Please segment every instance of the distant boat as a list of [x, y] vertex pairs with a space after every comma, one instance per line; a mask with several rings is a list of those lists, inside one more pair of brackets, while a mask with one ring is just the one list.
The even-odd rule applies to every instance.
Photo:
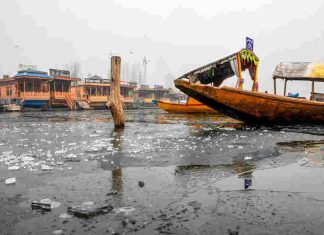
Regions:
[[158, 107], [161, 109], [165, 110], [166, 112], [173, 113], [215, 113], [217, 112], [213, 109], [203, 104], [196, 100], [191, 97], [188, 97], [186, 104], [168, 102], [166, 101], [158, 100]]
[[[196, 99], [202, 103], [226, 115], [249, 124], [263, 124], [267, 125], [278, 124], [324, 124], [324, 102], [320, 101], [323, 98], [324, 94], [314, 92], [314, 82], [324, 82], [324, 64], [302, 63], [282, 63], [277, 66], [273, 78], [275, 82], [277, 78], [285, 80], [284, 95], [286, 94], [286, 84], [288, 80], [303, 80], [312, 82], [312, 92], [311, 101], [304, 98], [295, 98], [276, 95], [276, 81], [275, 84], [275, 95], [258, 92], [258, 81], [257, 73], [259, 60], [252, 51], [242, 50], [232, 55], [192, 71], [182, 76], [174, 81], [177, 88], [188, 95]], [[253, 81], [253, 86], [252, 91], [243, 90], [243, 80], [241, 72], [248, 68]], [[238, 75], [237, 88], [223, 87], [219, 87], [225, 79], [234, 75]]]
[[21, 106], [20, 106], [16, 104], [3, 104], [5, 105], [0, 105], [0, 110], [4, 112], [17, 112], [21, 111]]
[[17, 100], [15, 99], [0, 99], [0, 111], [7, 112], [16, 112], [21, 111], [21, 109], [20, 105], [17, 104]]

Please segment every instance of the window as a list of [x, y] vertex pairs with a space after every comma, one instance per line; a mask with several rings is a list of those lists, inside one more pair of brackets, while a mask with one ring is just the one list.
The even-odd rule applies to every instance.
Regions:
[[8, 88], [7, 87], [6, 94], [8, 96], [12, 96], [12, 89]]
[[33, 90], [33, 86], [32, 81], [28, 80], [26, 82], [26, 91], [28, 92], [32, 92]]

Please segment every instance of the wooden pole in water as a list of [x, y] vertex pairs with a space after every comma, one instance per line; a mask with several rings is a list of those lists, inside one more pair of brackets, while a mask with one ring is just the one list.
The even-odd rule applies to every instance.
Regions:
[[112, 56], [111, 59], [111, 91], [109, 96], [108, 97], [107, 107], [110, 108], [111, 113], [113, 117], [115, 128], [123, 128], [125, 124], [125, 122], [123, 106], [122, 98], [120, 92], [120, 75], [121, 61], [121, 57], [117, 56]]

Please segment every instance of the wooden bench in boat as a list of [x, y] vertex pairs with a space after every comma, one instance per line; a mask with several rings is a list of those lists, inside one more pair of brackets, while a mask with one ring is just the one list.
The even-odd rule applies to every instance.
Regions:
[[312, 93], [311, 98], [311, 100], [317, 101], [324, 102], [324, 94], [322, 93]]

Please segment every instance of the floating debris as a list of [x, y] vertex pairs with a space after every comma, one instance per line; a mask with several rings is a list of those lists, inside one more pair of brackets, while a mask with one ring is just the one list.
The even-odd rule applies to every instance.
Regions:
[[32, 209], [37, 209], [41, 210], [50, 211], [52, 209], [54, 209], [60, 207], [61, 203], [56, 201], [54, 201], [49, 198], [45, 198], [38, 201], [36, 200], [34, 200], [31, 204]]
[[143, 181], [139, 181], [138, 183], [139, 187], [144, 187], [145, 183]]
[[118, 192], [117, 191], [113, 191], [106, 194], [108, 196], [114, 195], [118, 195]]
[[105, 214], [110, 212], [113, 210], [113, 206], [109, 205], [100, 207], [96, 207], [94, 204], [90, 205], [90, 204], [88, 205], [83, 203], [81, 206], [72, 206], [67, 208], [67, 212], [77, 217], [87, 219], [101, 214]]
[[9, 185], [17, 183], [16, 182], [16, 178], [12, 177], [14, 178], [8, 178], [5, 180], [5, 184]]
[[51, 209], [51, 204], [49, 203], [42, 203], [38, 201], [33, 201], [31, 204], [31, 208], [34, 210], [50, 211], [51, 211], [52, 207]]

